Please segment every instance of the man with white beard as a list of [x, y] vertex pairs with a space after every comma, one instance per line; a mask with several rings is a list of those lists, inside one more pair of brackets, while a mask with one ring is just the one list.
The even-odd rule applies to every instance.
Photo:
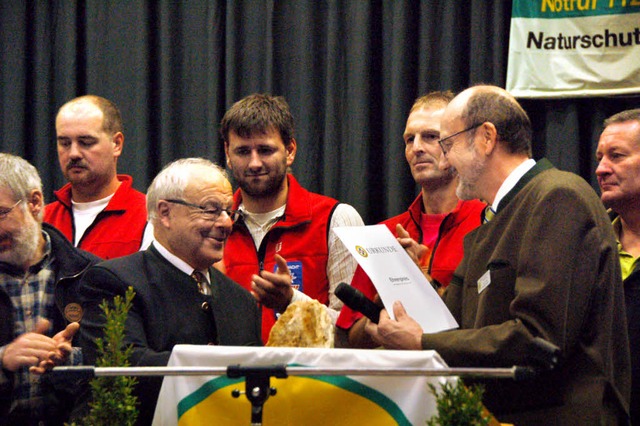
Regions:
[[78, 350], [72, 345], [82, 314], [76, 291], [78, 281], [87, 268], [100, 260], [93, 255], [75, 248], [59, 231], [47, 224], [42, 224], [42, 214], [44, 203], [41, 180], [36, 169], [23, 158], [0, 152], [0, 367], [0, 425], [17, 424], [60, 425], [67, 421], [71, 408], [73, 387], [42, 374], [56, 364], [81, 362]]

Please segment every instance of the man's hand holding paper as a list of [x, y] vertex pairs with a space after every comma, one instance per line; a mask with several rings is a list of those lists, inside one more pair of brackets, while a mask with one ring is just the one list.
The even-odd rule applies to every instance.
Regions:
[[[440, 297], [427, 280], [413, 258], [417, 258], [422, 252], [418, 243], [404, 235], [397, 240], [385, 225], [373, 225], [362, 227], [341, 227], [334, 230], [370, 278], [385, 306], [390, 307], [397, 300], [401, 301], [409, 316], [415, 319], [422, 329], [426, 332], [434, 332], [457, 328], [457, 323], [442, 301]], [[411, 253], [407, 253], [400, 242], [407, 244]], [[393, 312], [389, 312], [389, 316], [394, 318]]]
[[396, 320], [392, 320], [386, 310], [381, 311], [378, 325], [368, 320], [366, 321], [365, 330], [372, 338], [375, 342], [383, 346], [388, 349], [400, 349], [421, 350], [421, 337], [423, 333], [422, 327], [412, 318], [407, 313], [400, 301], [396, 301], [393, 305], [393, 309]]

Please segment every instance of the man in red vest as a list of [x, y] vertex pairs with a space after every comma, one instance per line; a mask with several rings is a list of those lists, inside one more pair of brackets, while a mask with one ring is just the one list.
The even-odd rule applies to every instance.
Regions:
[[[398, 237], [404, 237], [400, 242], [407, 244], [412, 238], [414, 247], [420, 244], [427, 249], [417, 261], [436, 289], [441, 292], [447, 287], [452, 278], [454, 272], [463, 255], [463, 238], [470, 231], [480, 225], [482, 212], [486, 205], [478, 200], [463, 201], [456, 196], [457, 174], [451, 167], [443, 170], [439, 167], [442, 151], [438, 143], [440, 135], [440, 120], [446, 107], [453, 97], [452, 92], [432, 92], [417, 99], [411, 109], [407, 121], [403, 137], [405, 145], [405, 156], [415, 182], [422, 187], [421, 192], [405, 212], [382, 222]], [[378, 346], [364, 331], [365, 319], [360, 313], [344, 306], [337, 321], [337, 334], [340, 346], [360, 347], [365, 348]], [[372, 299], [378, 294], [373, 284], [362, 268], [358, 268], [350, 284]]]
[[61, 107], [56, 118], [57, 148], [61, 170], [68, 183], [55, 193], [56, 200], [45, 207], [44, 221], [58, 228], [74, 245], [105, 259], [119, 257], [133, 253], [140, 249], [147, 220], [146, 200], [144, 194], [132, 188], [132, 178], [127, 175], [118, 175], [116, 171], [117, 161], [122, 152], [124, 141], [122, 122], [119, 110], [112, 102], [98, 96], [88, 95], [71, 100]]
[[269, 333], [279, 314], [283, 312], [291, 302], [312, 298], [328, 306], [329, 314], [335, 322], [341, 304], [332, 291], [341, 282], [350, 282], [356, 266], [355, 261], [331, 229], [338, 226], [363, 226], [362, 219], [355, 209], [334, 199], [305, 190], [287, 170], [294, 162], [297, 148], [292, 115], [284, 98], [261, 94], [253, 94], [235, 103], [226, 113], [222, 120], [220, 132], [224, 142], [227, 164], [240, 188], [235, 192], [233, 209], [242, 212], [242, 218], [235, 224], [225, 247], [223, 262], [218, 265], [232, 279], [251, 291], [262, 305], [263, 341], [267, 343]]

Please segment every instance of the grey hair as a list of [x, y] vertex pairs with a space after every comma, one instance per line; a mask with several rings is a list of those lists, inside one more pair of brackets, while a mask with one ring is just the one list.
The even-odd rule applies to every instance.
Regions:
[[156, 218], [156, 210], [158, 201], [165, 199], [181, 199], [184, 195], [184, 191], [190, 182], [200, 171], [199, 167], [210, 168], [214, 173], [218, 173], [223, 177], [228, 180], [228, 176], [226, 172], [223, 168], [208, 160], [203, 158], [183, 158], [175, 161], [166, 165], [154, 179], [147, 190], [146, 198], [148, 215], [148, 221], [153, 222]]
[[[42, 181], [36, 168], [21, 157], [6, 153], [0, 153], [0, 187], [8, 189], [12, 192], [14, 201], [24, 200], [23, 208], [26, 209], [27, 203], [30, 199], [32, 191], [36, 190], [42, 193]], [[41, 219], [42, 213], [42, 209], [38, 218]]]

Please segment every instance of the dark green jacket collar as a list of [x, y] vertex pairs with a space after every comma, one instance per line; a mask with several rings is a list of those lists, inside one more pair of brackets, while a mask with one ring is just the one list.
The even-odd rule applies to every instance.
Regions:
[[522, 177], [516, 184], [503, 198], [500, 202], [496, 213], [504, 209], [520, 190], [530, 182], [534, 178], [541, 173], [547, 170], [554, 168], [553, 164], [545, 158], [544, 158], [536, 162], [536, 163], [530, 170], [525, 173]]

